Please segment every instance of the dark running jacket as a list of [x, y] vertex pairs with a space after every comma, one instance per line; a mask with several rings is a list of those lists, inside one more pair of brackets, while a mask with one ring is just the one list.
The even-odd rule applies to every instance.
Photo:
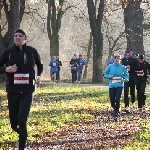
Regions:
[[77, 59], [71, 59], [69, 66], [71, 67], [71, 72], [77, 72], [77, 67], [79, 64], [79, 60]]
[[56, 59], [56, 60], [58, 63], [58, 71], [60, 71], [60, 66], [62, 66], [62, 62], [60, 61], [58, 60], [60, 59]]
[[[37, 68], [37, 76], [39, 76], [42, 74], [43, 70], [43, 65], [41, 62], [40, 56], [39, 55], [36, 49], [30, 46], [28, 46], [24, 45], [21, 51], [17, 46], [13, 46], [5, 50], [0, 58], [0, 73], [5, 73], [5, 71], [6, 67], [16, 64], [17, 68], [18, 66], [17, 72], [13, 73], [6, 73], [7, 77], [6, 86], [6, 90], [7, 92], [18, 93], [23, 93], [34, 92], [35, 88], [34, 84], [35, 78], [35, 70], [34, 68], [36, 64]], [[25, 81], [26, 79], [28, 83], [24, 84], [15, 84], [17, 83], [15, 82], [20, 80]], [[22, 78], [19, 78], [20, 73], [22, 76]], [[27, 77], [23, 75], [27, 75], [29, 77]], [[6, 66], [3, 66], [5, 65], [6, 63]], [[17, 78], [16, 76], [17, 74]]]
[[125, 68], [128, 64], [130, 66], [130, 70], [128, 71], [129, 75], [129, 80], [135, 80], [135, 74], [136, 76], [135, 71], [138, 66], [138, 62], [137, 58], [136, 58], [132, 56], [129, 57], [129, 58], [125, 56], [125, 57], [122, 58], [122, 62], [121, 62], [123, 66], [124, 64]]

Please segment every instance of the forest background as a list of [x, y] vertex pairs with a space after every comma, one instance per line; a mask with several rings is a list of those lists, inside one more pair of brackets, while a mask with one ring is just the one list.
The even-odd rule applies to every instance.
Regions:
[[[150, 53], [149, 49], [150, 45], [150, 11], [149, 7], [150, 5], [149, 1], [145, 0], [142, 1], [138, 0], [134, 1], [130, 0], [123, 1], [117, 0], [97, 0], [93, 1], [85, 0], [66, 0], [68, 1], [61, 0], [16, 0], [14, 3], [13, 0], [0, 0], [1, 5], [0, 6], [1, 10], [0, 17], [1, 22], [0, 49], [1, 54], [5, 47], [12, 45], [7, 42], [9, 36], [13, 37], [13, 32], [16, 25], [13, 25], [13, 27], [9, 26], [8, 16], [11, 16], [11, 19], [17, 22], [17, 20], [13, 14], [14, 13], [6, 14], [6, 8], [8, 9], [8, 13], [12, 10], [12, 5], [17, 5], [17, 1], [20, 6], [20, 11], [19, 15], [21, 15], [21, 7], [24, 6], [24, 12], [22, 12], [22, 17], [19, 22], [20, 22], [20, 27], [27, 32], [27, 44], [32, 46], [36, 48], [41, 55], [42, 60], [44, 64], [44, 69], [43, 80], [50, 80], [50, 69], [49, 64], [50, 60], [53, 55], [59, 55], [60, 61], [62, 61], [62, 65], [60, 75], [61, 80], [67, 80], [71, 79], [71, 74], [69, 66], [69, 62], [75, 52], [77, 55], [81, 53], [88, 63], [85, 67], [84, 74], [84, 79], [91, 82], [94, 75], [100, 76], [105, 68], [107, 60], [108, 60], [113, 52], [118, 53], [123, 57], [125, 53], [125, 49], [132, 44], [132, 34], [129, 33], [129, 40], [128, 37], [125, 16], [127, 16], [125, 11], [127, 11], [130, 17], [127, 19], [129, 24], [135, 29], [139, 37], [142, 37], [141, 43], [135, 42], [141, 45], [137, 46], [138, 47], [142, 46], [141, 50], [134, 51], [134, 55], [136, 53], [145, 54], [145, 58], [149, 61]], [[100, 54], [95, 52], [94, 51], [94, 33], [99, 33], [94, 30], [93, 19], [95, 16], [96, 26], [98, 23], [100, 30]], [[52, 37], [54, 33], [56, 34], [59, 41], [55, 41]], [[94, 14], [92, 17], [91, 11], [93, 5], [94, 7]], [[137, 15], [140, 10], [142, 13], [142, 17]], [[94, 82], [100, 82], [102, 79], [95, 79]], [[97, 56], [102, 56], [98, 58], [102, 60], [98, 61], [97, 60]], [[96, 69], [102, 67], [100, 72]], [[136, 8], [138, 10], [136, 12], [132, 7]], [[128, 28], [128, 31], [132, 32], [132, 29]], [[93, 65], [95, 61], [98, 65]], [[54, 25], [56, 27], [55, 30], [53, 29]], [[138, 26], [141, 26], [139, 31]], [[133, 46], [133, 51], [136, 47]], [[134, 18], [132, 14], [136, 15]], [[101, 16], [102, 19], [98, 20]], [[57, 47], [53, 46], [57, 44]], [[101, 66], [98, 66], [101, 62]], [[133, 10], [132, 12], [129, 11]]]

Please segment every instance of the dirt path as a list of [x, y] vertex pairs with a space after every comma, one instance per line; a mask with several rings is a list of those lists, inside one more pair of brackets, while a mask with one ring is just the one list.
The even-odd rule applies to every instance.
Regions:
[[[84, 87], [97, 88], [101, 88], [108, 89], [108, 86], [103, 86], [99, 84], [95, 84], [85, 83], [79, 84], [75, 84], [69, 83], [62, 82], [55, 84], [57, 85], [70, 86], [70, 85], [75, 86]], [[41, 85], [43, 85], [54, 84], [52, 82], [42, 82]]]
[[[73, 86], [85, 87], [92, 88], [107, 89], [109, 89], [108, 86], [98, 84], [94, 84], [85, 83], [81, 84], [74, 84], [76, 85], [73, 84]], [[72, 85], [72, 83], [68, 83], [60, 82], [61, 83], [57, 83], [57, 85], [69, 86]], [[41, 85], [45, 85], [54, 84], [52, 82], [42, 82]], [[150, 94], [150, 90], [146, 90], [145, 92], [146, 94]]]

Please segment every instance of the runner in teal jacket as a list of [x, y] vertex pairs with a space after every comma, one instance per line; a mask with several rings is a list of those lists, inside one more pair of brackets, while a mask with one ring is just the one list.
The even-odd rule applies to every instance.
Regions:
[[120, 55], [116, 54], [115, 56], [114, 54], [114, 63], [107, 66], [106, 70], [104, 72], [104, 78], [109, 79], [109, 94], [111, 105], [114, 111], [114, 120], [117, 121], [118, 114], [120, 106], [120, 99], [122, 94], [122, 90], [124, 86], [124, 82], [128, 82], [129, 80], [129, 76], [128, 72], [125, 67], [121, 64], [120, 63]]

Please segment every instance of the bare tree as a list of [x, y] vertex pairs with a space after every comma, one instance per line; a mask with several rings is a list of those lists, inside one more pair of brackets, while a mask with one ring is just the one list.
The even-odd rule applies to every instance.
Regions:
[[[1, 19], [4, 18], [6, 19], [6, 24], [1, 24], [0, 37], [0, 55], [4, 49], [13, 44], [13, 34], [14, 30], [20, 27], [20, 23], [22, 19], [24, 13], [25, 5], [25, 0], [9, 0], [9, 2], [6, 0], [2, 0], [0, 5], [1, 11], [0, 15], [1, 15], [0, 17]], [[3, 28], [3, 26], [6, 26], [7, 24], [7, 27]], [[2, 18], [2, 14], [4, 15]], [[2, 34], [3, 33], [5, 34]]]
[[105, 5], [103, 21], [103, 27], [102, 27], [104, 39], [104, 48], [103, 53], [106, 54], [108, 54], [108, 57], [105, 56], [106, 59], [108, 59], [113, 55], [111, 54], [116, 52], [121, 54], [121, 52], [120, 52], [124, 45], [125, 36], [125, 32], [123, 18], [123, 12], [122, 8], [118, 7], [118, 5], [114, 2], [107, 2]]
[[90, 36], [88, 44], [87, 53], [87, 64], [85, 65], [85, 69], [83, 74], [83, 78], [86, 79], [87, 75], [88, 67], [91, 56], [92, 42], [92, 34], [90, 32]]
[[[89, 17], [91, 30], [93, 38], [93, 72], [92, 83], [99, 83], [103, 81], [103, 75], [102, 62], [103, 46], [103, 37], [101, 29], [102, 25], [103, 16], [104, 8], [104, 0], [99, 0], [99, 4], [97, 16], [96, 15], [96, 4], [95, 6], [93, 0], [87, 0], [87, 4]], [[97, 2], [96, 0], [95, 3]]]
[[47, 29], [48, 35], [50, 42], [50, 57], [54, 56], [55, 55], [59, 56], [59, 32], [61, 25], [61, 20], [63, 15], [66, 11], [65, 9], [63, 12], [62, 7], [64, 3], [64, 0], [59, 0], [58, 2], [60, 3], [56, 3], [55, 0], [46, 0], [47, 4], [48, 4], [48, 8], [47, 23]]

